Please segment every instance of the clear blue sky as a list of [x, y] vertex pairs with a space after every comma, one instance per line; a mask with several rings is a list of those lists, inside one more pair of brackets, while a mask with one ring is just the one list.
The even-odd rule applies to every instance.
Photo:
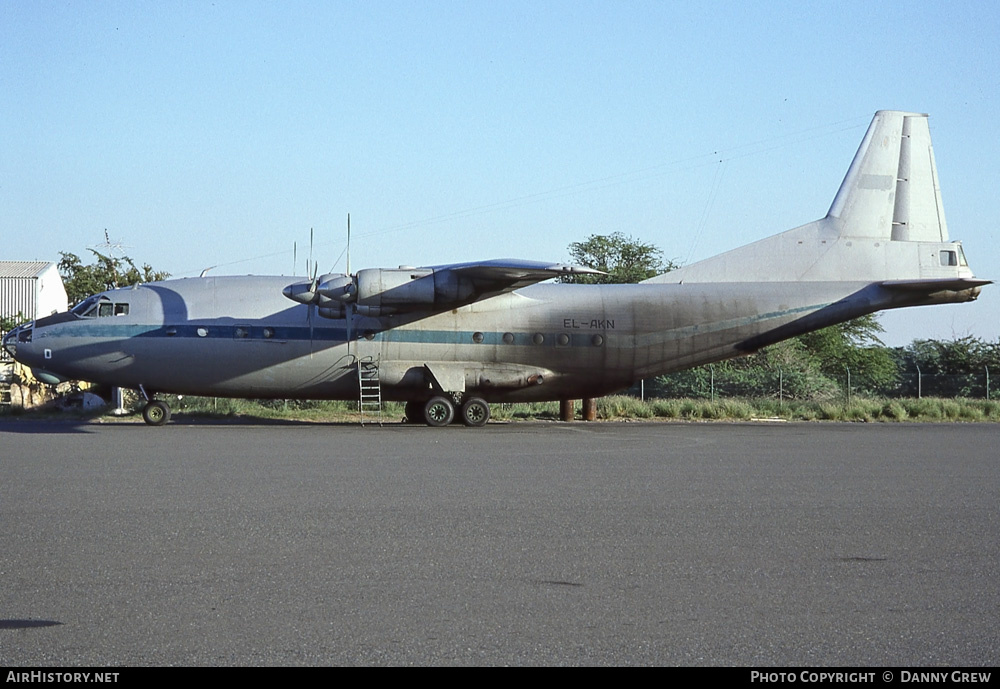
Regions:
[[[689, 262], [824, 216], [874, 111], [887, 108], [929, 112], [950, 235], [963, 240], [971, 265], [981, 277], [1000, 278], [995, 241], [999, 190], [1000, 5], [988, 2], [415, 2], [57, 2], [5, 0], [0, 10], [0, 259], [58, 260], [60, 250], [86, 256], [110, 234], [136, 260], [183, 277], [216, 265], [215, 273], [293, 273], [293, 242], [299, 247], [297, 273], [302, 275], [312, 227], [321, 270], [344, 270], [345, 216], [353, 218], [352, 268], [434, 264], [501, 257], [567, 261], [569, 243], [617, 230], [660, 246], [667, 256]], [[888, 344], [905, 344], [915, 337], [1000, 336], [1000, 287], [992, 287], [975, 304], [910, 310], [882, 317]]]

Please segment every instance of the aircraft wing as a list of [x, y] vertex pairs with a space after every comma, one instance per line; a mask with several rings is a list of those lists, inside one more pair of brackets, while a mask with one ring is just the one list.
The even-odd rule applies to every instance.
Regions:
[[455, 308], [519, 289], [550, 278], [576, 274], [603, 274], [598, 270], [580, 266], [513, 259], [495, 259], [486, 261], [416, 268], [382, 269], [363, 269], [355, 275], [329, 274], [288, 285], [283, 291], [286, 297], [300, 303], [320, 306], [320, 316], [331, 318], [343, 317], [349, 308], [359, 314], [374, 316], [421, 312], [429, 314]]
[[469, 304], [522, 288], [549, 279], [568, 275], [605, 274], [601, 271], [583, 266], [516, 259], [494, 259], [490, 260], [428, 267], [419, 270], [428, 271], [433, 280], [437, 305], [448, 308]]
[[494, 259], [492, 260], [428, 267], [440, 276], [450, 273], [460, 279], [469, 281], [489, 296], [511, 291], [552, 278], [568, 275], [595, 274], [605, 274], [601, 271], [581, 266], [515, 259]]

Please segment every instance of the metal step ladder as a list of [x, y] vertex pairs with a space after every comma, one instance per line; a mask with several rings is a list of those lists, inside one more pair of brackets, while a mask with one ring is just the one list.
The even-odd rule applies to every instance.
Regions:
[[361, 426], [365, 424], [365, 412], [367, 411], [371, 414], [377, 412], [379, 426], [382, 426], [382, 407], [379, 371], [379, 359], [371, 357], [357, 360], [359, 387], [359, 410], [361, 418]]

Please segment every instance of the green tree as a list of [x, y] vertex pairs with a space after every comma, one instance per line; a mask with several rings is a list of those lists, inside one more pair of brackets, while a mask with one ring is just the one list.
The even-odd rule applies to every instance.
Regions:
[[918, 395], [952, 397], [979, 397], [985, 395], [988, 375], [998, 376], [1000, 371], [1000, 342], [989, 342], [971, 335], [951, 340], [915, 340], [908, 346], [894, 351], [899, 368], [903, 371], [902, 393], [911, 396]]
[[609, 235], [591, 235], [586, 241], [570, 243], [569, 250], [573, 263], [604, 271], [607, 275], [570, 275], [559, 278], [562, 282], [582, 284], [613, 284], [636, 283], [671, 270], [678, 266], [674, 261], [663, 259], [662, 251], [653, 245], [636, 240], [618, 231]]
[[885, 347], [876, 335], [884, 330], [872, 314], [771, 345], [752, 355], [690, 370], [659, 377], [654, 384], [652, 394], [676, 397], [683, 396], [706, 397], [711, 393], [709, 382], [713, 378], [716, 394], [735, 396], [783, 396], [801, 399], [828, 399], [844, 391], [849, 368], [851, 376], [851, 391], [857, 393], [883, 393], [896, 387], [899, 377], [899, 367], [891, 349]]
[[847, 371], [850, 370], [852, 391], [871, 394], [886, 392], [898, 383], [899, 367], [891, 349], [885, 346], [878, 336], [885, 331], [872, 313], [858, 318], [802, 335], [797, 338], [820, 362], [820, 370], [828, 377], [846, 383]]
[[835, 397], [840, 391], [837, 382], [823, 373], [819, 358], [807, 349], [797, 337], [765, 348], [751, 355], [662, 376], [647, 384], [646, 389], [651, 396], [674, 397], [709, 397], [713, 390], [716, 396], [765, 397], [804, 399], [827, 399]]
[[917, 364], [923, 373], [952, 375], [963, 374], [978, 374], [983, 372], [984, 367], [988, 366], [1000, 372], [1000, 342], [991, 343], [974, 336], [968, 335], [951, 341], [933, 340], [915, 340], [904, 350], [903, 359], [904, 365], [910, 368]]
[[0, 316], [0, 333], [4, 333], [8, 332], [18, 325], [28, 320], [20, 311], [16, 316], [10, 317], [4, 316]]
[[90, 248], [96, 259], [94, 263], [85, 265], [77, 255], [60, 251], [61, 258], [58, 264], [58, 269], [63, 281], [69, 304], [74, 305], [91, 295], [111, 289], [142, 283], [162, 280], [169, 277], [169, 273], [155, 270], [147, 263], [138, 268], [133, 260], [127, 256], [119, 258], [105, 255]]

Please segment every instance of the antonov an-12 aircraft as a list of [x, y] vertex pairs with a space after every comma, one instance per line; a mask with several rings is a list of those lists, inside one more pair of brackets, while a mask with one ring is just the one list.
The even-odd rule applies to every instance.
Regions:
[[167, 393], [236, 397], [362, 400], [364, 388], [386, 400], [405, 401], [407, 419], [444, 427], [457, 417], [469, 427], [487, 423], [490, 402], [560, 400], [604, 396], [644, 378], [746, 354], [784, 339], [884, 309], [974, 300], [988, 281], [974, 278], [959, 242], [949, 241], [926, 115], [894, 111], [877, 112], [825, 218], [632, 285], [533, 284], [566, 274], [594, 272], [582, 267], [518, 260], [497, 260], [420, 268], [376, 269], [298, 279], [283, 277], [205, 277], [157, 282], [95, 294], [69, 311], [22, 325], [4, 337], [4, 346], [43, 381], [79, 380], [140, 390], [145, 397], [144, 419], [153, 426], [167, 422], [171, 410], [153, 395]]

